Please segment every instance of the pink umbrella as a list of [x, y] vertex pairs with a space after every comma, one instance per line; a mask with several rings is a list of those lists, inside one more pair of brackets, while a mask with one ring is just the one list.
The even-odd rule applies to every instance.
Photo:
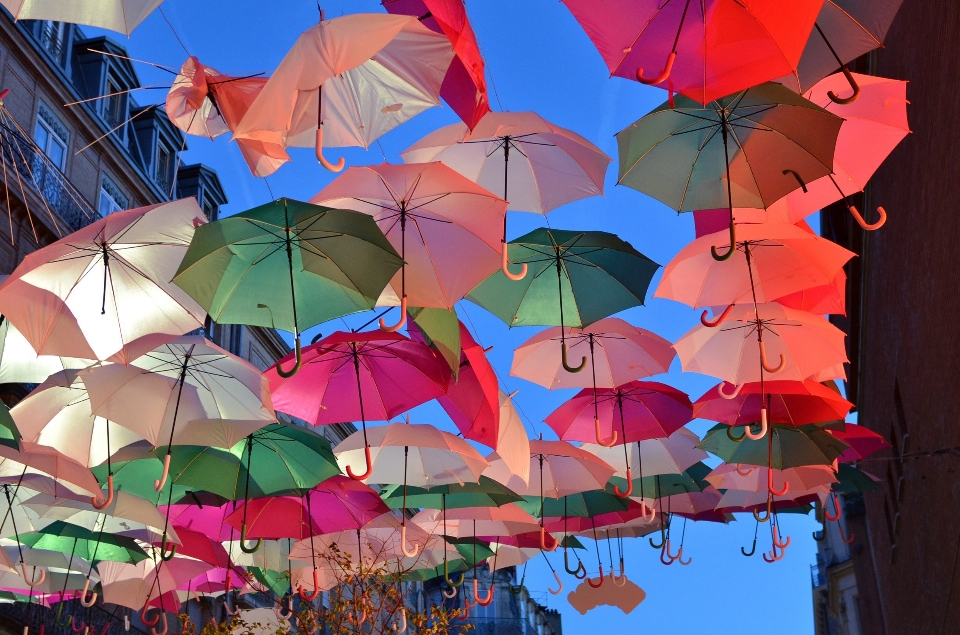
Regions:
[[448, 69], [440, 89], [440, 95], [471, 130], [486, 113], [490, 111], [484, 73], [484, 62], [476, 37], [468, 20], [463, 0], [382, 0], [382, 4], [389, 13], [415, 16], [427, 27], [448, 37], [454, 48], [455, 56]]
[[[366, 441], [366, 420], [387, 420], [443, 394], [448, 383], [450, 371], [445, 362], [428, 347], [398, 334], [379, 331], [362, 333], [337, 332], [302, 350], [302, 370], [292, 377], [284, 378], [277, 374], [277, 364], [265, 372], [276, 409], [318, 425], [360, 420]], [[356, 474], [347, 466], [347, 474], [358, 481], [367, 477], [371, 468], [369, 443], [365, 443], [367, 464], [364, 473]], [[293, 359], [292, 352], [280, 364]]]
[[619, 524], [638, 519], [644, 516], [645, 512], [644, 506], [635, 501], [629, 501], [628, 510], [608, 512], [589, 517], [578, 517], [574, 516], [560, 517], [548, 517], [544, 519], [546, 530], [551, 533], [568, 531], [572, 533], [591, 531], [596, 528]]
[[839, 270], [830, 284], [814, 287], [783, 296], [775, 299], [776, 302], [786, 307], [816, 314], [833, 314], [846, 315], [846, 288], [847, 276], [843, 270]]
[[229, 556], [220, 541], [211, 538], [209, 534], [174, 525], [177, 536], [181, 542], [176, 551], [178, 555], [193, 558], [209, 564], [214, 567], [228, 567], [230, 562]]
[[401, 165], [386, 164], [350, 168], [308, 202], [328, 207], [355, 210], [372, 216], [405, 262], [390, 284], [400, 290], [401, 321], [389, 329], [381, 319], [381, 329], [395, 331], [405, 324], [408, 302], [410, 306], [451, 308], [471, 290], [497, 269], [500, 263], [500, 227], [504, 221], [507, 203], [442, 163], [408, 164]]
[[451, 378], [445, 393], [437, 399], [440, 404], [466, 438], [482, 443], [495, 449], [498, 447], [501, 413], [500, 407], [498, 379], [482, 347], [474, 341], [468, 330], [461, 321], [460, 326], [461, 355], [458, 378]]
[[236, 535], [235, 530], [224, 522], [226, 517], [234, 510], [234, 502], [227, 502], [219, 506], [212, 503], [194, 501], [198, 504], [189, 504], [179, 503], [168, 506], [160, 506], [159, 509], [165, 514], [169, 513], [170, 522], [177, 530], [178, 536], [182, 528], [208, 536], [210, 539], [221, 542], [235, 539]]
[[284, 538], [302, 539], [310, 536], [358, 528], [377, 517], [390, 511], [375, 491], [362, 483], [338, 475], [330, 478], [304, 493], [303, 497], [287, 496], [253, 499], [241, 505], [225, 519], [226, 523], [239, 530], [242, 523], [246, 506], [247, 530], [245, 535], [249, 538], [279, 539]]
[[797, 426], [812, 423], [840, 420], [853, 408], [853, 404], [842, 397], [837, 391], [813, 380], [787, 381], [765, 381], [762, 389], [758, 381], [744, 384], [733, 398], [727, 396], [735, 387], [726, 386], [722, 383], [710, 389], [693, 404], [693, 416], [734, 426], [752, 424], [760, 421], [762, 407], [767, 409], [766, 417], [769, 423], [786, 424]]
[[73, 498], [80, 494], [102, 496], [99, 483], [93, 473], [85, 466], [50, 447], [23, 441], [21, 451], [5, 446], [0, 446], [0, 482], [20, 485], [36, 491], [56, 497]]
[[828, 430], [828, 432], [852, 446], [836, 458], [840, 462], [850, 462], [862, 459], [891, 446], [883, 436], [860, 425], [847, 423], [842, 430]]
[[445, 510], [424, 509], [412, 518], [412, 522], [432, 534], [440, 534], [453, 537], [508, 536], [540, 530], [536, 519], [515, 504], [510, 503], [499, 507], [470, 507]]

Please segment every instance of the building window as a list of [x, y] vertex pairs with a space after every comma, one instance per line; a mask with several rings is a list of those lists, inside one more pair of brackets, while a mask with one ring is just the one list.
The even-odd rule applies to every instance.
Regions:
[[40, 40], [41, 47], [45, 50], [56, 60], [58, 64], [63, 65], [63, 61], [67, 29], [67, 23], [63, 22], [44, 21], [41, 23]]
[[129, 200], [124, 196], [113, 182], [105, 174], [102, 178], [98, 209], [101, 216], [106, 216], [114, 212], [128, 209], [129, 205]]
[[69, 139], [69, 132], [48, 106], [41, 102], [39, 107], [35, 132], [35, 142], [40, 149], [58, 169], [63, 170], [65, 162]]
[[124, 97], [118, 84], [112, 78], [108, 78], [106, 88], [106, 92], [104, 97], [101, 101], [102, 105], [102, 115], [108, 126], [112, 129], [121, 125], [126, 118], [124, 109], [125, 103]]
[[158, 146], [156, 172], [156, 179], [158, 184], [163, 188], [165, 192], [170, 193], [173, 177], [175, 157], [175, 153], [170, 148], [161, 142]]

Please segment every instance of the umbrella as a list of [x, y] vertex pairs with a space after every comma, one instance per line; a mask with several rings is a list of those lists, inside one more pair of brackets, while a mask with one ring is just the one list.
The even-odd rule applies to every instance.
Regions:
[[68, 368], [82, 368], [92, 364], [90, 360], [48, 355], [38, 356], [26, 338], [8, 321], [0, 315], [0, 383], [30, 383], [39, 384], [55, 373]]
[[22, 436], [8, 407], [4, 404], [0, 404], [0, 445], [19, 450]]
[[835, 314], [846, 315], [846, 287], [847, 277], [844, 271], [840, 270], [829, 285], [818, 286], [775, 299], [776, 302], [789, 308], [805, 311], [816, 314]]
[[132, 32], [163, 0], [80, 0], [75, 2], [65, 3], [54, 0], [2, 0], [1, 4], [18, 20], [48, 20], [87, 25], [119, 32], [129, 36]]
[[408, 330], [408, 336], [412, 339], [423, 343], [429, 346], [446, 361], [451, 370], [454, 379], [458, 378], [462, 356], [461, 324], [455, 310], [449, 309], [414, 307], [409, 307], [407, 313], [410, 319]]
[[329, 209], [283, 198], [273, 202], [204, 226], [198, 231], [173, 280], [201, 303], [217, 323], [243, 324], [282, 329], [296, 334], [296, 366], [286, 374], [298, 371], [301, 357], [300, 338], [301, 331], [331, 319], [371, 308], [401, 264], [401, 260], [370, 216], [351, 211]]
[[126, 363], [164, 343], [203, 326], [206, 315], [203, 309], [183, 291], [169, 282], [194, 233], [194, 220], [204, 217], [194, 198], [190, 198], [111, 214], [50, 245], [28, 254], [0, 289], [0, 311], [20, 332], [38, 354], [116, 361]]
[[385, 513], [390, 511], [374, 490], [363, 484], [336, 474], [303, 493], [303, 497], [283, 496], [252, 499], [244, 503], [225, 518], [224, 522], [239, 530], [243, 529], [243, 518], [247, 519], [245, 535], [249, 537], [270, 539], [287, 538], [301, 539], [316, 535], [356, 529]]
[[482, 536], [509, 536], [539, 530], [539, 525], [535, 519], [515, 503], [510, 503], [499, 507], [466, 507], [449, 510], [435, 509], [425, 509], [416, 514], [411, 520], [413, 524], [418, 525], [429, 533], [458, 538]]
[[433, 485], [429, 488], [408, 486], [405, 493], [402, 485], [391, 485], [379, 492], [383, 502], [393, 509], [409, 509], [424, 508], [441, 509], [445, 505], [447, 509], [467, 507], [499, 506], [524, 500], [523, 498], [499, 483], [482, 475], [476, 483]]
[[838, 483], [833, 486], [834, 491], [840, 493], [860, 493], [871, 490], [881, 489], [881, 480], [871, 474], [846, 463], [839, 463], [837, 474]]
[[[880, 47], [903, 0], [883, 0], [866, 3], [855, 0], [825, 0], [795, 71], [788, 76], [778, 80], [799, 93], [805, 92], [820, 80], [840, 68], [848, 75], [846, 64]], [[837, 97], [837, 103], [848, 103], [858, 96], [853, 94], [851, 97]], [[851, 77], [850, 83], [855, 92], [858, 85]], [[836, 89], [839, 96], [841, 89]]]
[[[597, 147], [576, 133], [552, 124], [533, 112], [489, 112], [470, 130], [465, 124], [456, 124], [439, 129], [426, 136], [401, 154], [406, 163], [442, 162], [488, 190], [497, 193], [502, 192], [510, 210], [533, 212], [544, 214], [566, 203], [602, 194], [604, 174], [611, 160]], [[523, 267], [518, 275], [508, 271], [507, 230], [505, 217], [502, 238], [502, 271], [513, 281], [526, 276], [527, 267]], [[514, 180], [513, 189], [509, 188], [511, 150], [513, 150]]]
[[[109, 534], [121, 535], [147, 542], [156, 542], [160, 540], [164, 523], [164, 516], [151, 502], [123, 491], [118, 491], [111, 502], [99, 510], [90, 510], [88, 502], [67, 498], [57, 498], [44, 494], [38, 494], [24, 501], [22, 505], [30, 509], [38, 516], [39, 520], [36, 524], [38, 529], [57, 521], [63, 521], [86, 529], [93, 532], [103, 531]], [[170, 530], [170, 540], [175, 543], [180, 542], [176, 533]]]
[[492, 272], [498, 269], [501, 248], [499, 227], [504, 221], [507, 203], [442, 163], [394, 165], [386, 164], [350, 168], [311, 199], [311, 203], [328, 207], [350, 209], [372, 216], [403, 260], [400, 272], [392, 279], [392, 287], [400, 290], [401, 320], [389, 329], [381, 319], [381, 329], [395, 331], [405, 324], [408, 302], [410, 306], [450, 308]]
[[108, 533], [102, 529], [96, 532], [82, 527], [61, 521], [57, 521], [33, 533], [21, 535], [19, 540], [32, 548], [72, 554], [87, 561], [111, 561], [136, 563], [149, 557], [133, 538]]
[[542, 501], [537, 497], [527, 496], [517, 505], [532, 515], [543, 517], [572, 517], [587, 518], [597, 516], [601, 514], [619, 511], [626, 511], [631, 508], [631, 501], [604, 490], [589, 490], [558, 498], [546, 498]]
[[847, 79], [842, 75], [836, 74], [824, 78], [804, 94], [812, 102], [845, 119], [839, 134], [831, 174], [806, 183], [804, 188], [790, 194], [783, 198], [791, 221], [796, 221], [836, 201], [842, 201], [861, 227], [868, 230], [878, 229], [886, 221], [886, 213], [882, 206], [878, 208], [879, 220], [871, 225], [867, 223], [848, 197], [863, 191], [872, 176], [886, 158], [910, 131], [907, 116], [906, 82], [850, 73], [849, 78], [857, 84], [860, 97], [854, 104], [835, 103], [829, 95], [846, 89]]
[[210, 569], [210, 565], [201, 561], [178, 557], [168, 561], [147, 559], [134, 564], [114, 562], [105, 562], [100, 565], [99, 571], [103, 588], [103, 602], [123, 606], [136, 610], [152, 603], [162, 596], [165, 602], [164, 608], [171, 611], [179, 610], [179, 601], [173, 602], [170, 591], [203, 574]]
[[736, 396], [731, 398], [726, 397], [736, 388], [722, 383], [710, 389], [693, 404], [693, 416], [731, 425], [742, 425], [755, 423], [761, 420], [761, 408], [766, 408], [768, 422], [776, 424], [788, 424], [796, 426], [842, 419], [853, 408], [853, 404], [842, 397], [838, 392], [823, 384], [811, 380], [795, 381], [767, 380], [761, 393], [759, 381], [743, 384]]
[[670, 342], [651, 332], [632, 325], [619, 318], [603, 318], [583, 328], [565, 327], [562, 340], [568, 347], [568, 355], [586, 357], [587, 363], [586, 372], [574, 374], [567, 372], [557, 360], [561, 357], [556, 353], [561, 344], [561, 327], [545, 329], [529, 339], [516, 349], [510, 374], [551, 389], [568, 388], [614, 388], [640, 378], [667, 372], [675, 354]]
[[530, 441], [524, 425], [513, 404], [513, 397], [517, 391], [508, 395], [498, 389], [500, 406], [500, 424], [496, 448], [496, 456], [505, 470], [499, 473], [508, 479], [516, 479], [526, 485], [529, 481], [531, 465], [530, 458]]
[[474, 32], [469, 22], [463, 0], [382, 0], [381, 4], [389, 13], [415, 16], [431, 30], [446, 35], [454, 47], [455, 55], [447, 71], [440, 89], [440, 95], [469, 128], [475, 127], [482, 117], [490, 111], [485, 80], [484, 61]]
[[89, 469], [52, 448], [24, 441], [22, 451], [0, 445], [0, 482], [4, 483], [22, 485], [34, 490], [56, 496], [101, 495], [100, 487], [95, 476]]
[[127, 428], [158, 447], [165, 443], [164, 472], [155, 484], [156, 492], [163, 490], [173, 444], [204, 444], [229, 449], [252, 432], [276, 420], [267, 389], [267, 381], [252, 364], [220, 348], [202, 336], [184, 336], [133, 361], [130, 366], [108, 365], [88, 369], [80, 375], [89, 396], [91, 413]]
[[611, 74], [680, 93], [701, 103], [771, 80], [795, 71], [804, 47], [822, 5], [822, 0], [806, 0], [785, 5], [771, 0], [745, 3], [734, 0], [707, 0], [696, 2], [689, 0], [563, 0], [565, 4], [584, 29], [600, 53]]
[[[717, 424], [705, 436], [699, 447], [719, 457], [728, 463], [757, 466], [765, 466], [771, 463], [773, 468], [778, 470], [809, 465], [831, 465], [849, 446], [825, 430], [813, 425], [805, 425], [800, 427], [772, 424], [769, 433], [773, 438], [772, 449], [773, 453], [772, 458], [768, 456], [768, 440], [754, 440], [743, 436], [742, 432], [735, 436], [730, 427], [724, 424]], [[740, 439], [735, 441], [731, 437]]]
[[[275, 406], [280, 410], [316, 425], [361, 420], [363, 434], [366, 441], [368, 419], [387, 420], [442, 394], [448, 381], [449, 373], [445, 363], [426, 346], [395, 333], [352, 333], [336, 332], [303, 351], [303, 372], [291, 379], [276, 366], [266, 372]], [[357, 474], [347, 467], [347, 474], [360, 481], [368, 476], [372, 464], [368, 459], [365, 472]], [[365, 455], [369, 459], [369, 443], [365, 443]]]
[[724, 254], [713, 248], [714, 258], [730, 258], [736, 243], [733, 211], [735, 207], [764, 208], [806, 183], [831, 173], [837, 137], [843, 120], [778, 84], [767, 83], [723, 97], [704, 106], [684, 97], [678, 97], [675, 108], [664, 104], [617, 134], [620, 157], [618, 183], [643, 192], [678, 211], [713, 209], [725, 206], [729, 211], [730, 246]]
[[837, 458], [841, 464], [863, 459], [875, 453], [891, 446], [883, 436], [861, 425], [847, 423], [840, 429], [828, 429], [829, 433], [850, 446]]
[[564, 441], [554, 441], [532, 440], [530, 444], [530, 483], [524, 483], [518, 476], [511, 474], [503, 461], [495, 453], [490, 455], [491, 465], [483, 474], [522, 496], [543, 496], [553, 498], [557, 498], [595, 489], [603, 489], [615, 469], [595, 455]]
[[[290, 147], [314, 147], [319, 161], [334, 172], [343, 168], [343, 160], [336, 167], [323, 158], [322, 147], [359, 146], [365, 148], [385, 133], [430, 107], [438, 105], [441, 85], [454, 54], [448, 38], [430, 30], [413, 17], [376, 14], [352, 14], [324, 22], [322, 11], [320, 23], [304, 32], [284, 58], [251, 106], [235, 131], [234, 138], [255, 140], [263, 144], [270, 156], [287, 158], [284, 149]], [[273, 170], [262, 170], [257, 176], [268, 176]]]
[[687, 245], [667, 264], [654, 297], [672, 299], [697, 308], [748, 303], [752, 301], [767, 302], [803, 290], [831, 284], [843, 267], [855, 254], [826, 239], [787, 223], [765, 223], [737, 225], [736, 253], [730, 258], [718, 262], [711, 256], [711, 249], [720, 237], [716, 233], [699, 238]]
[[[438, 401], [465, 438], [479, 442], [496, 449], [500, 443], [503, 417], [498, 378], [486, 356], [486, 352], [473, 338], [466, 327], [458, 320], [458, 333], [461, 344], [461, 351], [458, 358], [459, 368], [451, 378], [444, 394], [438, 397]], [[522, 422], [519, 429], [523, 430]], [[527, 433], [523, 432], [524, 440]]]
[[[494, 314], [509, 326], [546, 325], [583, 327], [622, 310], [643, 304], [649, 282], [659, 266], [616, 236], [603, 232], [581, 232], [541, 228], [511, 242], [510, 252], [513, 262], [523, 262], [532, 266], [533, 272], [523, 284], [516, 284], [499, 271], [490, 276], [466, 297]], [[586, 366], [586, 355], [578, 367], [568, 365], [565, 332], [561, 330], [561, 358], [563, 366], [568, 372], [579, 372]], [[554, 281], [551, 269], [557, 273]], [[564, 303], [568, 309], [564, 315]]]
[[[762, 368], [770, 372], [776, 370], [777, 378], [784, 380], [802, 380], [847, 361], [843, 333], [822, 317], [772, 304], [761, 304], [757, 306], [734, 306], [719, 327], [697, 326], [674, 343], [684, 371], [708, 374], [738, 385], [749, 382], [760, 381]], [[780, 356], [780, 366], [774, 367], [769, 360], [776, 360]], [[764, 338], [759, 347], [756, 342], [761, 334]]]

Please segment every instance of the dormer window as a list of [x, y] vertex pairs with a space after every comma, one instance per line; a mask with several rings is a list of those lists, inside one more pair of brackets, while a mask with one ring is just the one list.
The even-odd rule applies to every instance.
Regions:
[[172, 184], [176, 158], [176, 154], [165, 143], [158, 143], [157, 154], [156, 173], [155, 177], [157, 182], [163, 189], [166, 193], [171, 194], [171, 188]]
[[67, 150], [69, 143], [69, 133], [64, 125], [48, 106], [41, 102], [39, 106], [35, 134], [35, 141], [40, 150], [49, 158], [50, 162], [62, 171], [64, 169]]
[[64, 56], [67, 31], [67, 23], [63, 22], [44, 21], [41, 23], [40, 36], [40, 43], [42, 47], [58, 64], [62, 66], [64, 62]]
[[107, 80], [105, 97], [101, 100], [102, 106], [102, 115], [108, 126], [112, 129], [116, 128], [122, 124], [126, 118], [125, 107], [125, 96], [115, 79], [111, 77]]

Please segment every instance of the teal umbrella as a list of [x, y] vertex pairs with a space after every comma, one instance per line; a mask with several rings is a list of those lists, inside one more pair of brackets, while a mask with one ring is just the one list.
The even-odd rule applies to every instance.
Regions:
[[70, 553], [72, 557], [82, 558], [92, 563], [98, 561], [110, 561], [136, 563], [145, 559], [149, 556], [137, 543], [134, 539], [124, 536], [101, 532], [94, 532], [87, 529], [61, 521], [57, 521], [36, 532], [20, 536], [21, 542], [33, 548], [64, 553]]
[[388, 486], [380, 492], [380, 496], [387, 505], [393, 509], [411, 509], [418, 508], [441, 509], [445, 502], [446, 508], [485, 507], [497, 507], [509, 503], [522, 501], [523, 498], [501, 484], [482, 475], [477, 483], [468, 483], [433, 486], [429, 489], [407, 486], [406, 491], [406, 505], [404, 505], [404, 493], [402, 484]]

